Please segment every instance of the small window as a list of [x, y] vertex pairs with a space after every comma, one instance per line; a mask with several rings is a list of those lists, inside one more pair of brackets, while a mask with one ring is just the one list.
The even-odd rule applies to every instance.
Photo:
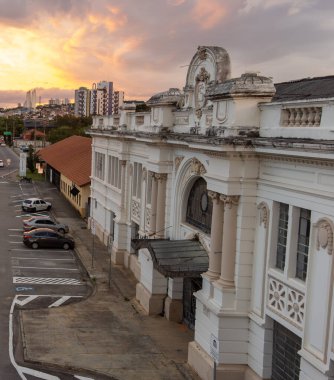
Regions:
[[297, 252], [296, 275], [296, 277], [304, 281], [305, 281], [307, 272], [308, 258], [309, 245], [310, 231], [310, 220], [311, 214], [310, 210], [302, 209], [300, 210], [299, 225], [298, 235]]
[[277, 243], [276, 260], [276, 268], [284, 270], [285, 264], [286, 253], [287, 241], [288, 227], [289, 209], [289, 205], [280, 202], [279, 207], [279, 212], [278, 235]]

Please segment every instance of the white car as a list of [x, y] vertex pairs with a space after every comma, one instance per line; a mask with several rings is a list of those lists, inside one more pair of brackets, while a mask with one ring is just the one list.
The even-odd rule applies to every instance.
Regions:
[[4, 163], [3, 160], [0, 159], [0, 167], [4, 167]]
[[44, 201], [43, 199], [37, 198], [31, 198], [24, 200], [22, 203], [22, 209], [23, 211], [34, 212], [39, 211], [50, 210], [52, 206], [50, 202]]

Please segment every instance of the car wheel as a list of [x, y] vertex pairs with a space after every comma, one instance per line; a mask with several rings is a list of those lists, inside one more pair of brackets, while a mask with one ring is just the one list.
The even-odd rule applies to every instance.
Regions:
[[39, 248], [39, 244], [37, 242], [33, 242], [31, 246], [33, 249], [38, 249]]
[[48, 206], [47, 209], [47, 211], [51, 210], [51, 206]]
[[58, 231], [59, 233], [64, 234], [65, 234], [65, 230], [62, 228], [61, 227]]
[[65, 250], [69, 250], [70, 248], [70, 247], [69, 243], [64, 243], [63, 246], [64, 251]]

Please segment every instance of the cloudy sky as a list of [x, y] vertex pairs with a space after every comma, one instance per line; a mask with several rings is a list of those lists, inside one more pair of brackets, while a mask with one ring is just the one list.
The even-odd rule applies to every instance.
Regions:
[[23, 101], [27, 90], [37, 87], [44, 101], [51, 97], [74, 98], [74, 89], [82, 86], [91, 87], [92, 83], [102, 80], [113, 81], [116, 89], [125, 91], [126, 99], [147, 99], [154, 93], [173, 87], [183, 88], [188, 65], [199, 45], [222, 46], [230, 53], [233, 78], [247, 71], [256, 71], [266, 76], [270, 76], [277, 82], [301, 78], [334, 74], [334, 0], [0, 0], [0, 107]]

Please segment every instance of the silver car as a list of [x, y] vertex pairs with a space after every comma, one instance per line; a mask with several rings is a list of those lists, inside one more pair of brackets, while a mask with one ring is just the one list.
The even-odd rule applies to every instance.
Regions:
[[22, 203], [22, 209], [23, 211], [34, 212], [39, 211], [50, 210], [52, 206], [50, 202], [44, 201], [43, 199], [37, 198], [31, 198], [24, 200]]
[[31, 217], [31, 218], [24, 220], [23, 221], [23, 225], [24, 231], [29, 231], [33, 230], [37, 228], [48, 228], [56, 231], [63, 234], [69, 232], [69, 228], [67, 225], [53, 221], [50, 217]]

